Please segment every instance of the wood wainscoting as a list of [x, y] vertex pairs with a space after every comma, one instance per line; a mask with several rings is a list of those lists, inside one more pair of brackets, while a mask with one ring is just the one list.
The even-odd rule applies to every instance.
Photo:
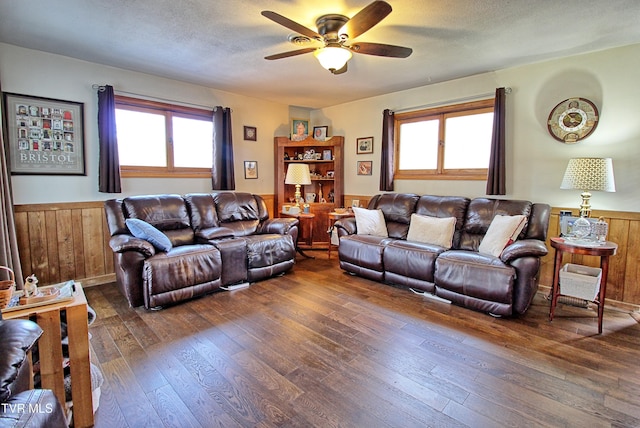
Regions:
[[[102, 201], [89, 202], [19, 205], [15, 206], [17, 231], [21, 261], [24, 275], [36, 274], [43, 285], [74, 279], [81, 281], [85, 287], [115, 281], [112, 251], [108, 245], [109, 237]], [[609, 225], [609, 239], [619, 244], [618, 254], [611, 257], [607, 288], [607, 303], [629, 309], [637, 309], [640, 304], [640, 213], [608, 211], [593, 211], [592, 217], [604, 216]], [[541, 287], [550, 287], [553, 275], [553, 252], [548, 244], [549, 255], [543, 258], [540, 281]], [[590, 256], [566, 255], [563, 263], [570, 262], [599, 267], [599, 258]], [[559, 211], [567, 208], [553, 208], [548, 236], [559, 236]], [[345, 205], [350, 206], [353, 199], [360, 199], [360, 206], [366, 206], [371, 196], [345, 195]], [[274, 195], [261, 195], [265, 200], [272, 218], [274, 213]]]
[[81, 282], [85, 287], [97, 284], [115, 281], [113, 254], [109, 246], [109, 234], [102, 201], [89, 202], [15, 205], [16, 228], [21, 264], [24, 275], [36, 274], [40, 285], [52, 284], [73, 279]]

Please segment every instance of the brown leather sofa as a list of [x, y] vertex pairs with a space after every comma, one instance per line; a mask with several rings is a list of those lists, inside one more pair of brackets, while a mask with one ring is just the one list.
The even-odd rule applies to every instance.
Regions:
[[30, 383], [31, 369], [27, 354], [42, 334], [42, 330], [36, 323], [26, 320], [1, 320], [0, 325], [0, 387], [0, 427], [38, 427], [57, 428], [66, 427], [67, 423], [62, 406], [58, 401], [52, 390], [44, 389], [30, 389]]
[[[270, 219], [265, 202], [260, 196], [241, 192], [218, 192], [210, 194], [164, 195], [145, 195], [105, 201], [105, 211], [110, 234], [110, 246], [114, 252], [117, 285], [132, 307], [144, 305], [147, 309], [162, 306], [209, 293], [230, 285], [261, 280], [287, 271], [293, 266], [295, 259], [295, 244], [298, 233], [298, 219]], [[143, 220], [164, 233], [173, 245], [169, 251], [160, 251], [148, 241], [132, 235], [125, 222], [131, 218]]]
[[[383, 212], [389, 237], [358, 235], [355, 218], [340, 219], [335, 225], [340, 239], [339, 252], [340, 267], [347, 272], [371, 279], [428, 293], [462, 306], [500, 316], [508, 316], [525, 313], [537, 291], [540, 260], [548, 251], [545, 244], [550, 212], [550, 205], [518, 200], [507, 200], [483, 198], [470, 199], [458, 197], [390, 193], [373, 196], [367, 209], [379, 209]], [[406, 240], [412, 213], [433, 217], [456, 217], [452, 248], [448, 249], [435, 245]], [[522, 214], [528, 219], [517, 240], [507, 246], [499, 257], [479, 253], [478, 248], [495, 215], [513, 216]]]

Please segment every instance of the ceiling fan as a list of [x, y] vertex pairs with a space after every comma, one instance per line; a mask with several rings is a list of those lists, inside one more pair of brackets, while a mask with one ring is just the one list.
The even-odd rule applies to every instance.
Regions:
[[347, 71], [347, 63], [354, 53], [397, 58], [405, 58], [411, 55], [412, 49], [406, 47], [376, 43], [359, 42], [349, 43], [354, 39], [366, 32], [387, 16], [392, 10], [391, 6], [384, 1], [374, 1], [351, 18], [338, 14], [329, 14], [321, 16], [316, 20], [317, 32], [310, 29], [275, 12], [269, 11], [262, 11], [262, 15], [281, 25], [294, 31], [307, 38], [323, 43], [322, 47], [309, 47], [267, 56], [264, 59], [273, 60], [313, 52], [323, 67], [335, 74], [341, 74]]

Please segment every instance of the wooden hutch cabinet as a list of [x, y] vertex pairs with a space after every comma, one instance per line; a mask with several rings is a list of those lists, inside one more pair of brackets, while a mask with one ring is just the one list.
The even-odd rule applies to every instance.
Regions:
[[[275, 184], [276, 193], [275, 208], [278, 213], [282, 212], [283, 205], [294, 205], [295, 185], [284, 184], [288, 165], [292, 163], [308, 163], [311, 174], [311, 184], [303, 186], [301, 192], [303, 198], [312, 193], [316, 194], [314, 202], [309, 203], [311, 213], [315, 214], [313, 221], [312, 248], [328, 248], [329, 242], [329, 236], [327, 232], [329, 225], [328, 213], [333, 211], [335, 207], [342, 207], [344, 202], [343, 194], [344, 190], [343, 177], [343, 158], [344, 136], [334, 136], [324, 141], [319, 141], [310, 137], [301, 141], [293, 141], [286, 137], [275, 137], [275, 161], [276, 165]], [[305, 247], [301, 240], [299, 240], [300, 246]]]

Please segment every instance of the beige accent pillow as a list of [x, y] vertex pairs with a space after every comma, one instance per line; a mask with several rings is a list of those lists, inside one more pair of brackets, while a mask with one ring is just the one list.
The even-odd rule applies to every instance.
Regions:
[[480, 244], [478, 251], [480, 253], [499, 257], [506, 246], [515, 241], [522, 230], [526, 222], [526, 217], [523, 215], [508, 216], [496, 215], [494, 218]]
[[435, 245], [450, 249], [452, 245], [453, 236], [455, 229], [456, 221], [456, 217], [450, 217], [442, 218], [412, 214], [411, 217], [407, 238], [408, 241], [415, 241]]
[[388, 237], [388, 233], [384, 216], [381, 210], [370, 210], [362, 208], [353, 207], [356, 222], [357, 232], [358, 235], [371, 235], [383, 237]]

